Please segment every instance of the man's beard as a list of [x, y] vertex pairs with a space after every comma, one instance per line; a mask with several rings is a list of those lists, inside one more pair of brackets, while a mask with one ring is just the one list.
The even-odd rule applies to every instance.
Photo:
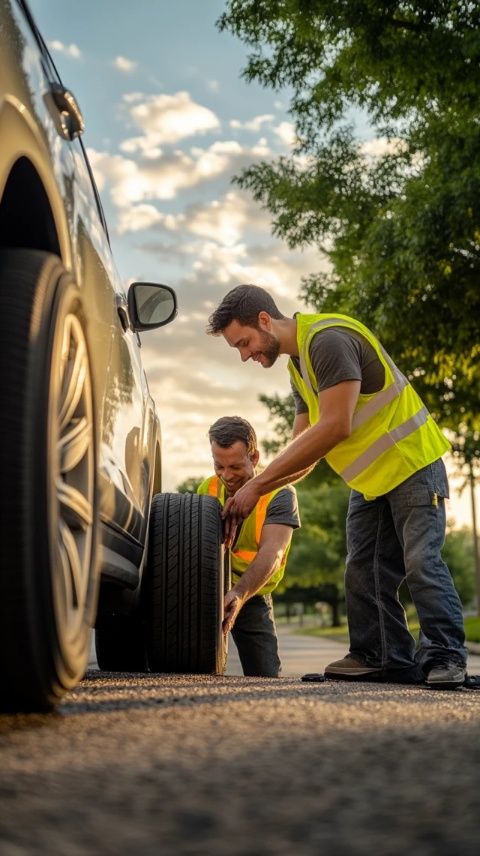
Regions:
[[280, 351], [280, 343], [273, 335], [264, 331], [261, 334], [261, 352], [268, 361], [266, 367], [272, 367], [279, 355]]

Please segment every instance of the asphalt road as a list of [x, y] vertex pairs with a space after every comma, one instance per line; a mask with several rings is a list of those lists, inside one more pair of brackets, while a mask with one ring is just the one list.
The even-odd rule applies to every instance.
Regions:
[[[444, 856], [477, 854], [480, 799], [480, 691], [435, 692], [423, 688], [339, 682], [304, 684], [295, 676], [274, 680], [237, 677], [147, 676], [103, 673], [93, 669], [53, 716], [0, 716], [0, 856], [31, 854], [137, 854], [187, 854], [296, 856], [300, 854], [389, 856], [395, 854]], [[321, 643], [314, 643], [315, 663], [319, 663]]]

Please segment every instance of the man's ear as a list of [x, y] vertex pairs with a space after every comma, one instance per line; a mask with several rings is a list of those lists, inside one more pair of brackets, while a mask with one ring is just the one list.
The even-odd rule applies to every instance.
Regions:
[[249, 455], [250, 459], [251, 462], [254, 467], [256, 467], [258, 463], [260, 455], [258, 448], [257, 450], [256, 450]]
[[272, 319], [268, 312], [261, 310], [258, 315], [258, 325], [259, 329], [263, 331], [269, 332], [271, 331]]

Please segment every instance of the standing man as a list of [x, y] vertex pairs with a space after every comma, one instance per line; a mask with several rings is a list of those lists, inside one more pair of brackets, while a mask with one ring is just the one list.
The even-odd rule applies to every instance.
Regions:
[[[414, 390], [370, 330], [354, 318], [337, 313], [284, 317], [267, 291], [252, 285], [241, 285], [229, 292], [209, 319], [208, 333], [223, 336], [228, 344], [239, 351], [242, 361], [253, 359], [266, 368], [273, 365], [280, 353], [290, 355], [288, 364], [296, 405], [292, 443], [259, 474], [247, 482], [226, 504], [224, 514], [231, 529], [247, 515], [264, 494], [306, 474], [323, 457], [352, 489], [347, 520], [346, 603], [350, 637], [350, 653], [326, 667], [325, 676], [338, 679], [420, 682], [424, 679], [430, 687], [452, 689], [465, 683], [466, 652], [461, 603], [440, 553], [445, 534], [445, 499], [450, 494], [442, 456], [450, 446]], [[419, 617], [421, 632], [417, 652], [398, 595], [399, 586], [405, 578]]]
[[[300, 526], [295, 488], [288, 485], [265, 492], [246, 514], [238, 529], [231, 556], [233, 587], [225, 596], [223, 630], [225, 634], [231, 631], [239, 653], [244, 675], [251, 676], [278, 677], [281, 667], [279, 656], [271, 593], [278, 585], [284, 574], [293, 531]], [[240, 416], [219, 418], [210, 428], [209, 432], [215, 475], [205, 480], [198, 488], [198, 493], [216, 496], [222, 505], [250, 480], [254, 478], [259, 458], [256, 435], [251, 425]]]

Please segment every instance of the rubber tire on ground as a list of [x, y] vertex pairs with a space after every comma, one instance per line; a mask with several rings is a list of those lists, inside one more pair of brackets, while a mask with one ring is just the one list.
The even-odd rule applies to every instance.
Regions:
[[[95, 426], [91, 373], [80, 294], [58, 257], [39, 251], [16, 249], [0, 251], [0, 276], [2, 299], [2, 333], [0, 337], [0, 398], [2, 413], [0, 424], [0, 539], [2, 554], [0, 578], [0, 708], [10, 710], [47, 710], [79, 682], [85, 671], [89, 649], [90, 630], [97, 599], [96, 546], [97, 503], [96, 492]], [[81, 367], [80, 380], [74, 369]]]
[[95, 630], [95, 647], [98, 666], [101, 670], [108, 671], [135, 672], [145, 672], [147, 667], [145, 641], [143, 624], [139, 618], [120, 615], [114, 615], [103, 619], [100, 625]]
[[221, 509], [217, 498], [206, 495], [179, 494], [167, 493], [154, 496], [151, 510], [145, 600], [147, 621], [146, 628], [148, 661], [151, 671], [199, 674], [222, 674], [226, 668], [227, 644], [222, 631], [224, 580]]

